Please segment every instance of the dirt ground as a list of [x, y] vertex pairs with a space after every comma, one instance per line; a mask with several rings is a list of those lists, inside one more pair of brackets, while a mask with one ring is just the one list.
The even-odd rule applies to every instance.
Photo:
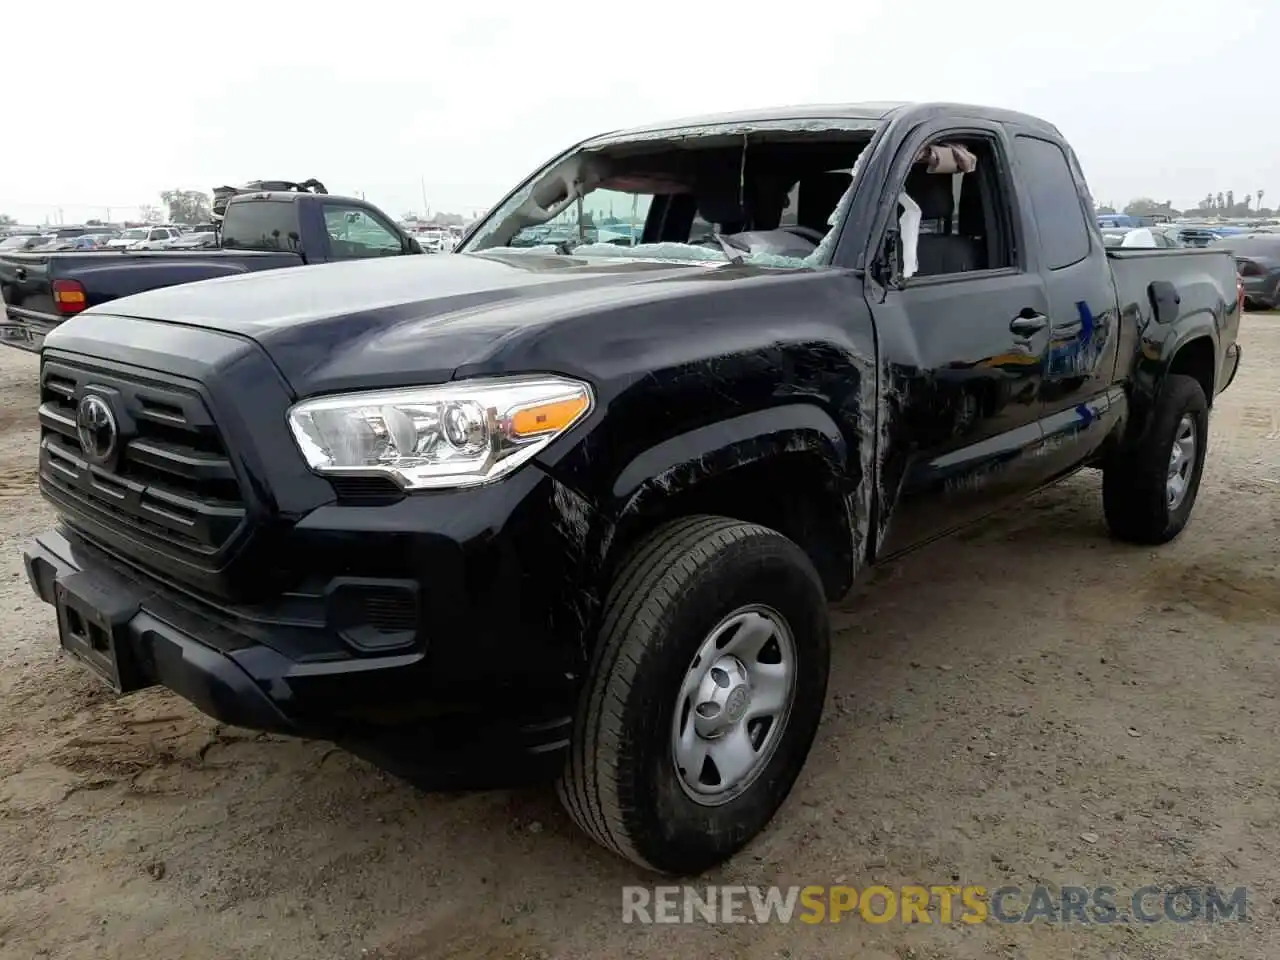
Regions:
[[1250, 888], [1251, 923], [1134, 926], [876, 925], [624, 926], [620, 921], [622, 884], [653, 882], [580, 837], [547, 789], [446, 796], [423, 794], [331, 747], [222, 728], [169, 694], [150, 690], [119, 702], [58, 654], [53, 613], [33, 598], [21, 569], [20, 545], [52, 520], [35, 489], [36, 357], [0, 349], [0, 849], [0, 957], [113, 958], [505, 958], [718, 956], [752, 958], [1275, 958], [1280, 952], [1280, 482], [1280, 315], [1252, 315], [1243, 329], [1244, 368], [1215, 413], [1211, 449], [1196, 517], [1180, 540], [1160, 550], [1125, 548], [1106, 539], [1097, 474], [1082, 475], [1011, 513], [879, 571], [872, 586], [834, 611], [837, 635], [827, 717], [796, 791], [766, 834], [706, 883], [789, 884], [1109, 884], [1130, 890], [1145, 884], [1209, 883]]

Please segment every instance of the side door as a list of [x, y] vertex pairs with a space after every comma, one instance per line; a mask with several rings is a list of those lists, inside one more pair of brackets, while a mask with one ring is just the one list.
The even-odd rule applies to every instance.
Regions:
[[[1123, 406], [1112, 394], [1119, 344], [1119, 321], [1114, 281], [1103, 243], [1091, 223], [1092, 201], [1072, 151], [1038, 131], [1014, 131], [1013, 150], [1018, 179], [1028, 200], [1038, 237], [1050, 320], [1049, 350], [1042, 385], [1044, 449], [1040, 458], [1053, 475], [1065, 474], [1088, 460], [1103, 444]], [[1169, 243], [1160, 230], [1150, 229], [1158, 247]]]
[[337, 201], [326, 201], [321, 204], [325, 228], [329, 237], [331, 260], [344, 260], [399, 255], [406, 252], [406, 241], [398, 229], [366, 207]]
[[[881, 363], [881, 467], [878, 556], [887, 557], [949, 532], [1013, 502], [1041, 483], [1045, 472], [1035, 456], [1042, 442], [1040, 386], [1049, 344], [1048, 301], [1028, 213], [1012, 179], [1009, 139], [1001, 125], [976, 122], [964, 125], [925, 124], [905, 140], [889, 178], [890, 221], [885, 225], [887, 245], [878, 255], [901, 256], [898, 191], [904, 191], [920, 205], [919, 273], [903, 280], [900, 266], [882, 289], [869, 282], [868, 299], [875, 320]], [[960, 175], [929, 174], [917, 160], [926, 146], [959, 143], [977, 159], [974, 171]]]

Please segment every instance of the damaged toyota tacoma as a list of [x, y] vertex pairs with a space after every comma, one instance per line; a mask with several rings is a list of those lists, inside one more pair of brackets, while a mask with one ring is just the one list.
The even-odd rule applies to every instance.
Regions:
[[162, 684], [223, 723], [334, 741], [403, 775], [476, 785], [523, 771], [555, 773], [566, 809], [595, 841], [649, 869], [687, 875], [724, 861], [766, 826], [795, 783], [818, 729], [828, 679], [829, 609], [870, 567], [998, 510], [1083, 467], [1100, 468], [1103, 513], [1118, 539], [1156, 545], [1179, 535], [1197, 499], [1213, 398], [1233, 380], [1240, 359], [1235, 265], [1226, 251], [1105, 249], [1076, 158], [1053, 125], [1015, 112], [948, 104], [870, 104], [730, 114], [597, 136], [552, 159], [479, 221], [452, 256], [391, 258], [249, 274], [145, 292], [78, 313], [49, 334], [41, 354], [39, 484], [60, 518], [24, 552], [32, 588], [56, 609], [61, 646], [121, 693]]

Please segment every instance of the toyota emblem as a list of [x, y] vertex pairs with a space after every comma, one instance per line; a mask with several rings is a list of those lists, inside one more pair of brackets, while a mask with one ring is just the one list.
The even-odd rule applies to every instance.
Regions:
[[91, 394], [83, 397], [77, 407], [76, 421], [77, 435], [84, 454], [91, 460], [97, 463], [102, 463], [108, 460], [115, 452], [118, 440], [118, 429], [115, 417], [108, 403], [101, 397]]

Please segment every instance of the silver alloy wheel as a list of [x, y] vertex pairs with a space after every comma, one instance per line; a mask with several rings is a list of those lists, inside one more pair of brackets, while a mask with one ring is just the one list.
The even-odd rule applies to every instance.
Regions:
[[767, 765], [785, 731], [795, 695], [797, 666], [794, 638], [785, 620], [776, 610], [760, 605], [750, 605], [731, 612], [708, 634], [694, 655], [675, 704], [672, 723], [672, 757], [682, 788], [692, 800], [706, 806], [722, 805], [745, 791]]
[[1196, 457], [1197, 432], [1195, 420], [1191, 414], [1184, 414], [1179, 422], [1170, 456], [1166, 486], [1166, 495], [1169, 511], [1176, 511], [1185, 498], [1189, 487]]

